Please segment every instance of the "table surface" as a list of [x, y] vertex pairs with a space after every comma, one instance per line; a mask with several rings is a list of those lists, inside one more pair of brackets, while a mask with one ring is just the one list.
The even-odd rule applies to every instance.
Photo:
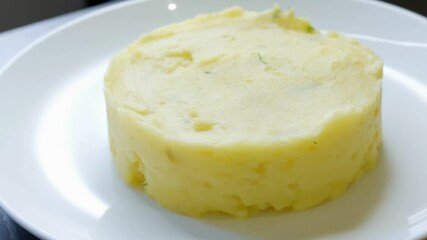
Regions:
[[[18, 28], [0, 33], [0, 69], [16, 54], [25, 47], [36, 39], [42, 36], [53, 29], [69, 21], [85, 14], [93, 11], [105, 5], [112, 4], [110, 3], [67, 14]], [[37, 238], [14, 222], [0, 207], [0, 240], [37, 240]], [[427, 16], [427, 1], [415, 1], [389, 0], [387, 1], [397, 5], [404, 6], [425, 16]]]

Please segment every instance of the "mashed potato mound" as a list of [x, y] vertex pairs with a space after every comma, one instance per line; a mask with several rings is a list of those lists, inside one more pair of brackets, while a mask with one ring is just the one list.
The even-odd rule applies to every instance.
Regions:
[[353, 181], [374, 164], [377, 159], [381, 127], [380, 117], [382, 62], [373, 52], [356, 41], [333, 33], [323, 35], [316, 31], [306, 19], [297, 18], [292, 11], [283, 12], [277, 7], [272, 10], [259, 13], [233, 8], [217, 13], [199, 16], [193, 19], [161, 28], [143, 36], [112, 60], [105, 78], [105, 94], [107, 106], [111, 151], [120, 174], [127, 183], [141, 188], [164, 207], [189, 215], [199, 215], [210, 212], [221, 212], [240, 217], [269, 208], [280, 210], [287, 208], [302, 210], [341, 195]]

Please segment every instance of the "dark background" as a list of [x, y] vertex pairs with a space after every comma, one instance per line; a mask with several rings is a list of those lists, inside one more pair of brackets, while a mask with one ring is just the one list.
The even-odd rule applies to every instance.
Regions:
[[[0, 0], [0, 32], [12, 29], [21, 26], [46, 19], [80, 9], [107, 2], [106, 0]], [[35, 240], [38, 239], [20, 227], [9, 218], [0, 207], [0, 240]], [[382, 0], [385, 2], [389, 2], [403, 7], [409, 9], [422, 15], [427, 17], [427, 0]]]
[[46, 19], [91, 6], [105, 2], [108, 2], [105, 0], [0, 0], [0, 32], [8, 30], [31, 23]]

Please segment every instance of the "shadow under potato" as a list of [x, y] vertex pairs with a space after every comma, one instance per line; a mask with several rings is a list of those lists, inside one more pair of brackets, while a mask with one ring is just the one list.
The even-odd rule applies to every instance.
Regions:
[[361, 179], [350, 186], [348, 190], [341, 197], [304, 211], [271, 211], [261, 212], [245, 219], [240, 219], [224, 215], [210, 215], [198, 218], [194, 218], [178, 214], [162, 207], [144, 193], [128, 187], [118, 178], [112, 166], [111, 172], [114, 177], [114, 191], [117, 197], [111, 206], [97, 222], [91, 237], [95, 239], [153, 239], [219, 239], [224, 240], [231, 239], [235, 240], [242, 239], [289, 239], [296, 240], [326, 237], [343, 234], [343, 238], [348, 237], [348, 231], [354, 230], [366, 223], [378, 208], [383, 200], [389, 181], [390, 167], [384, 146], [380, 151], [380, 156], [377, 166], [363, 175]]

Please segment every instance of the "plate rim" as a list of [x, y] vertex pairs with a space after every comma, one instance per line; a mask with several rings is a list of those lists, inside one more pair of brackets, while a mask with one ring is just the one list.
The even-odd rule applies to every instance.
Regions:
[[[82, 15], [63, 24], [49, 31], [36, 39], [19, 51], [0, 68], [0, 82], [5, 72], [10, 68], [21, 58], [28, 52], [53, 36], [77, 24], [93, 17], [135, 4], [139, 4], [143, 2], [148, 2], [154, 0], [134, 0], [132, 1], [125, 1], [114, 3], [112, 4]], [[35, 224], [28, 220], [8, 203], [4, 200], [0, 191], [0, 206], [8, 216], [15, 222], [23, 228], [35, 236], [41, 239], [52, 240], [56, 238], [49, 233], [40, 228]]]
[[[10, 68], [21, 58], [28, 52], [53, 36], [75, 25], [97, 16], [130, 6], [140, 4], [146, 2], [157, 1], [159, 0], [135, 0], [131, 1], [120, 1], [100, 8], [71, 20], [59, 26], [54, 28], [36, 39], [13, 55], [0, 69], [0, 82], [5, 72]], [[54, 236], [37, 226], [37, 224], [33, 223], [28, 220], [8, 203], [3, 198], [0, 191], [0, 206], [8, 216], [26, 230], [37, 237], [43, 239], [56, 239]], [[354, 2], [360, 2], [369, 5], [387, 9], [393, 12], [423, 23], [427, 25], [427, 17], [415, 12], [388, 2], [384, 2], [376, 0], [350, 0]], [[427, 235], [427, 227], [421, 236], [426, 237]]]

